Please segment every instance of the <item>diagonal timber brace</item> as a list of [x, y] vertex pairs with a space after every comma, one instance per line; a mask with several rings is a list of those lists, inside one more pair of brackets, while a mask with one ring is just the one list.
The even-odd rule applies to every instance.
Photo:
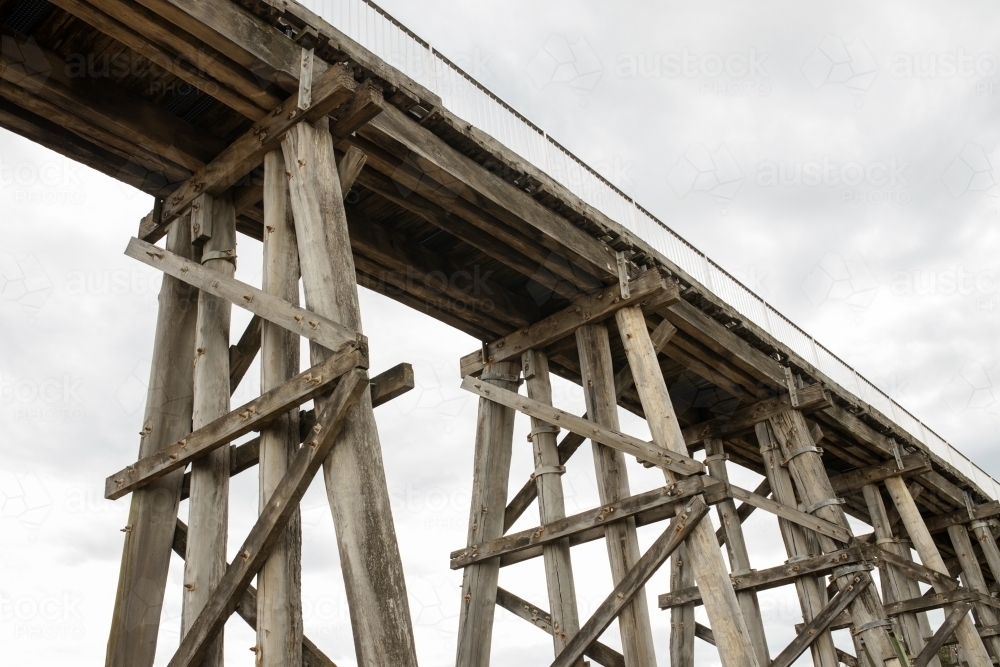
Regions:
[[687, 505], [619, 583], [553, 662], [551, 667], [569, 667], [582, 657], [585, 651], [604, 631], [666, 560], [683, 542], [709, 511], [709, 506], [697, 496]]
[[644, 460], [653, 462], [657, 466], [686, 476], [704, 471], [704, 467], [702, 463], [685, 455], [667, 450], [639, 439], [530, 399], [514, 392], [487, 384], [472, 377], [467, 377], [463, 380], [462, 388], [481, 397], [517, 410], [553, 425], [563, 427], [580, 435]]
[[268, 294], [257, 288], [237, 280], [206, 269], [197, 263], [186, 259], [146, 242], [133, 238], [129, 243], [125, 254], [204, 291], [226, 300], [292, 332], [334, 351], [350, 345], [364, 344], [364, 337], [329, 319]]
[[[246, 591], [236, 604], [235, 611], [252, 629], [257, 630], [257, 592], [253, 585], [248, 585]], [[302, 637], [302, 667], [336, 667], [335, 663], [330, 659], [307, 637]], [[187, 527], [181, 520], [177, 519], [172, 546], [173, 550], [182, 560], [186, 554]]]
[[367, 386], [367, 375], [362, 369], [356, 369], [344, 375], [328, 402], [313, 431], [312, 437], [298, 452], [284, 477], [263, 509], [258, 520], [239, 550], [237, 559], [232, 563], [170, 661], [167, 667], [190, 667], [203, 658], [209, 644], [218, 634], [267, 556], [308, 486], [333, 447], [344, 425], [348, 413]]
[[336, 355], [198, 430], [178, 441], [110, 476], [106, 481], [106, 498], [117, 499], [153, 480], [165, 475], [253, 430], [257, 430], [277, 416], [325, 392], [346, 373], [357, 367], [367, 367], [367, 355], [361, 350], [352, 350], [345, 354]]

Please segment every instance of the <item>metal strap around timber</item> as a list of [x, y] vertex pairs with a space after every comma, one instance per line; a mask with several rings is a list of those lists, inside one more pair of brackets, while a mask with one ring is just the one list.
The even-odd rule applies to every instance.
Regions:
[[800, 554], [792, 556], [785, 561], [785, 564], [792, 564], [810, 559], [813, 556], [806, 554]]
[[807, 445], [790, 451], [787, 456], [781, 462], [781, 466], [787, 466], [790, 461], [803, 453], [812, 452], [816, 453], [822, 456], [824, 450], [814, 445]]
[[726, 453], [722, 453], [724, 454], [709, 455], [705, 457], [704, 461], [706, 464], [711, 462], [718, 461], [728, 461], [730, 456]]
[[972, 521], [969, 525], [969, 530], [976, 530], [980, 528], [984, 528], [990, 531], [990, 523], [986, 520], [979, 519], [979, 520]]
[[509, 374], [484, 371], [481, 375], [481, 379], [485, 381], [494, 380], [498, 380], [516, 383], [520, 382], [520, 374]]
[[527, 436], [527, 439], [530, 443], [536, 435], [543, 433], [552, 433], [558, 435], [561, 429], [557, 426], [548, 424], [543, 424], [532, 429]]
[[550, 474], [554, 474], [561, 475], [565, 473], [566, 469], [562, 464], [558, 466], [538, 466], [531, 474], [531, 478], [533, 479], [541, 475]]
[[873, 570], [873, 566], [867, 563], [860, 563], [849, 565], [837, 569], [832, 572], [833, 579], [838, 579], [843, 576], [858, 572], [869, 572]]
[[851, 635], [857, 635], [863, 632], [880, 627], [892, 627], [892, 622], [887, 619], [878, 619], [851, 629]]
[[235, 266], [236, 266], [237, 257], [234, 249], [228, 250], [215, 250], [203, 251], [201, 259], [203, 265], [206, 261], [218, 259], [229, 261]]
[[846, 500], [842, 498], [829, 498], [827, 499], [821, 500], [802, 510], [809, 514], [811, 514], [823, 507], [831, 505], [842, 505], [846, 503]]

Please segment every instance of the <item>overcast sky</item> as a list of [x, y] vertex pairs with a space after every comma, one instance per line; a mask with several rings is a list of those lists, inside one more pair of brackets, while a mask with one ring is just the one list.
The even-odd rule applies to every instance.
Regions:
[[[851, 2], [809, 9], [801, 3], [637, 2], [503, 2], [385, 0], [385, 8], [602, 173], [997, 477], [1000, 287], [998, 216], [1000, 74], [995, 32], [999, 10], [990, 2]], [[121, 254], [151, 199], [5, 131], [0, 131], [0, 632], [5, 665], [92, 664], [103, 661], [129, 501], [103, 501], [103, 479], [136, 458], [160, 276]], [[421, 662], [424, 666], [453, 664], [461, 574], [448, 569], [448, 552], [465, 545], [476, 401], [459, 390], [458, 357], [477, 342], [382, 296], [360, 291], [374, 374], [405, 360], [415, 366], [418, 389], [376, 410]], [[315, 484], [303, 501], [305, 626], [308, 635], [340, 665], [355, 664], [332, 523], [322, 487]], [[499, 610], [494, 637], [494, 665], [545, 664], [553, 650], [546, 634]], [[587, 617], [612, 587], [603, 544], [598, 542], [573, 550], [582, 617]], [[800, 613], [791, 589], [761, 595], [772, 656], [791, 640]], [[232, 481], [230, 548], [236, 549], [256, 516], [256, 474], [248, 471]], [[590, 449], [582, 448], [564, 477], [569, 513], [597, 504]], [[755, 568], [784, 561], [775, 523], [758, 511], [748, 524]], [[178, 641], [181, 563], [175, 559], [165, 605], [158, 664], [165, 664]], [[540, 562], [504, 569], [501, 585], [547, 608]], [[647, 587], [660, 664], [667, 664], [668, 614], [655, 609], [655, 596], [669, 588], [664, 570]], [[252, 665], [253, 634], [235, 617], [227, 627], [227, 664]], [[526, 420], [518, 419], [512, 485], [518, 488], [531, 470]], [[238, 278], [260, 280], [260, 245], [240, 238]], [[582, 411], [582, 394], [558, 381], [554, 396], [558, 406]], [[640, 468], [630, 470], [633, 493], [655, 487], [663, 477]], [[259, 370], [255, 364], [233, 405], [255, 397]], [[716, 664], [714, 649], [697, 644], [698, 664]], [[250, 316], [237, 310], [232, 333], [237, 338]], [[648, 437], [643, 424], [625, 418], [629, 432]], [[521, 529], [538, 524], [534, 507], [521, 519]], [[639, 532], [643, 548], [656, 538], [656, 527]], [[745, 486], [758, 480], [749, 473], [735, 476]], [[604, 641], [619, 645], [614, 626]]]

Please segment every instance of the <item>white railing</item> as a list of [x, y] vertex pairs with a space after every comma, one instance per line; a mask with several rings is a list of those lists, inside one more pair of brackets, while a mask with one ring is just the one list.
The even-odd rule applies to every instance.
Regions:
[[1000, 500], [1000, 483], [812, 337], [807, 334], [753, 292], [592, 169], [432, 47], [369, 0], [299, 0], [303, 4], [389, 64], [440, 96], [446, 109], [476, 126], [555, 179], [584, 201], [627, 228], [747, 318], [865, 402], [875, 407], [933, 452], [975, 482], [987, 495]]

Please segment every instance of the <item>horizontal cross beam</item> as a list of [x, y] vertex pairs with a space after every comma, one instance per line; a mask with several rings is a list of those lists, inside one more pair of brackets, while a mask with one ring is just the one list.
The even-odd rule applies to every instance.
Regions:
[[832, 406], [830, 394], [819, 383], [798, 389], [798, 404], [793, 406], [789, 395], [785, 394], [738, 409], [729, 415], [720, 416], [704, 422], [683, 428], [682, 433], [686, 443], [689, 447], [711, 438], [726, 439], [752, 430], [756, 424], [783, 412], [793, 409], [797, 409], [806, 413]]
[[[415, 383], [412, 366], [407, 363], [402, 363], [372, 378], [370, 382], [370, 390], [373, 409], [415, 388]], [[234, 476], [258, 464], [260, 440], [259, 436], [237, 446], [232, 446], [230, 458], [230, 476]], [[299, 412], [299, 424], [300, 440], [304, 441], [315, 423], [315, 410]], [[189, 497], [190, 483], [190, 472], [185, 472], [181, 493], [181, 501]]]
[[643, 460], [651, 462], [656, 466], [684, 475], [696, 474], [705, 471], [702, 463], [690, 457], [659, 447], [655, 445], [553, 407], [476, 379], [472, 377], [464, 377], [462, 388], [479, 396], [514, 409], [553, 425], [565, 428], [580, 435]]
[[334, 352], [349, 347], [367, 344], [364, 336], [348, 329], [342, 325], [235, 279], [206, 268], [199, 264], [139, 239], [132, 238], [127, 247], [125, 254], [205, 292], [226, 300], [263, 318], [291, 332], [304, 337]]
[[613, 522], [668, 505], [675, 505], [681, 501], [703, 492], [711, 478], [702, 476], [685, 478], [672, 484], [626, 498], [599, 508], [576, 514], [551, 523], [457, 550], [451, 553], [451, 569], [461, 569], [469, 565], [566, 538], [592, 528], [605, 526]]
[[[765, 590], [794, 583], [799, 578], [806, 575], [821, 576], [841, 567], [862, 561], [864, 556], [859, 549], [851, 548], [766, 569], [731, 575], [734, 590]], [[659, 609], [667, 609], [692, 602], [699, 605], [703, 602], [697, 586], [660, 595], [658, 601]]]
[[937, 515], [926, 519], [925, 524], [931, 533], [946, 531], [949, 526], [966, 524], [976, 520], [985, 520], [1000, 515], [1000, 502], [992, 501], [973, 507], [971, 512], [966, 508], [950, 513]]
[[644, 303], [651, 306], [669, 305], [680, 299], [676, 283], [655, 268], [646, 272], [629, 282], [629, 298], [622, 297], [619, 284], [580, 296], [567, 308], [487, 345], [482, 349], [463, 356], [460, 361], [460, 371], [463, 377], [480, 374], [487, 362], [494, 363], [519, 356], [527, 349], [542, 349], [570, 335], [580, 326], [601, 321], [609, 317], [621, 308]]
[[181, 214], [203, 193], [220, 195], [260, 164], [266, 153], [278, 147], [285, 133], [300, 121], [312, 122], [328, 114], [350, 98], [357, 88], [350, 67], [346, 65], [335, 65], [316, 76], [311, 91], [311, 101], [301, 109], [299, 96], [293, 94], [252, 126], [249, 130], [193, 175], [164, 200], [160, 220], [151, 220], [138, 234], [147, 241], [156, 241], [164, 235], [168, 225]]
[[923, 453], [907, 454], [901, 457], [902, 467], [893, 459], [853, 470], [837, 475], [830, 476], [830, 480], [834, 493], [840, 495], [858, 490], [866, 484], [873, 484], [894, 476], [909, 477], [931, 471], [932, 467], [929, 457]]
[[258, 430], [276, 417], [301, 404], [328, 391], [337, 380], [356, 367], [367, 367], [367, 355], [359, 349], [334, 356], [287, 381], [274, 389], [202, 427], [177, 442], [141, 459], [134, 464], [106, 478], [105, 497], [112, 500], [117, 499], [146, 484], [173, 471], [251, 431]]

